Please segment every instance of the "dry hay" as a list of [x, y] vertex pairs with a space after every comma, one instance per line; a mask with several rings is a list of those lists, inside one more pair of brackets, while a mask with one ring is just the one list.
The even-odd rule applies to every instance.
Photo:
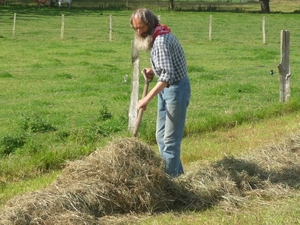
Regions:
[[202, 210], [208, 207], [218, 205], [227, 210], [231, 210], [247, 204], [247, 200], [255, 198], [259, 201], [268, 197], [269, 199], [288, 196], [299, 189], [300, 179], [299, 175], [300, 169], [300, 160], [299, 156], [300, 146], [300, 136], [296, 135], [279, 146], [269, 146], [237, 159], [229, 155], [212, 164], [194, 164], [187, 173], [175, 179], [170, 179], [164, 172], [163, 162], [150, 147], [134, 139], [124, 139], [115, 141], [102, 150], [98, 150], [83, 160], [72, 162], [63, 172], [54, 184], [43, 190], [16, 197], [8, 202], [0, 212], [0, 224], [18, 224], [22, 225], [41, 224], [49, 225], [60, 224], [92, 224], [117, 223], [110, 221], [117, 215], [162, 212], [172, 210]]
[[166, 210], [173, 207], [176, 197], [172, 191], [171, 181], [164, 172], [164, 167], [162, 159], [156, 155], [150, 147], [134, 139], [122, 139], [115, 141], [102, 150], [98, 150], [83, 160], [73, 162], [68, 165], [54, 184], [44, 190], [31, 193], [12, 199], [4, 208], [1, 213], [0, 224], [77, 224], [73, 221], [78, 220], [84, 221], [88, 224], [96, 224], [100, 217], [114, 213], [147, 212]]
[[205, 205], [218, 205], [227, 210], [231, 211], [238, 207], [247, 205], [248, 199], [255, 200], [259, 203], [264, 199], [277, 199], [281, 197], [293, 196], [300, 187], [300, 133], [284, 141], [279, 145], [272, 145], [266, 146], [251, 153], [238, 158], [231, 156], [225, 156], [223, 159], [211, 164], [203, 165], [196, 163], [190, 167], [189, 172], [175, 181], [184, 186], [189, 193], [192, 193], [204, 201]]

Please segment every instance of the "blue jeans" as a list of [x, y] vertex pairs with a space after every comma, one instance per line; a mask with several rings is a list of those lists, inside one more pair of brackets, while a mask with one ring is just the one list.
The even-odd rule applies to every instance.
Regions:
[[179, 175], [184, 173], [182, 164], [180, 158], [181, 150], [181, 143], [183, 135], [185, 123], [186, 115], [187, 108], [189, 103], [191, 93], [189, 79], [186, 77], [180, 80], [173, 83], [169, 87], [164, 89], [161, 93], [158, 94], [158, 111], [156, 129], [156, 138], [161, 156], [162, 156], [165, 161], [165, 165], [166, 173], [173, 177], [179, 176]]

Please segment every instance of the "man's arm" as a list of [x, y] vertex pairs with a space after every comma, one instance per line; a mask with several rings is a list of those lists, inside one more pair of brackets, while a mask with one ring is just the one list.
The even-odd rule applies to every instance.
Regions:
[[147, 107], [147, 106], [150, 102], [152, 99], [153, 98], [159, 93], [166, 87], [168, 86], [168, 83], [164, 82], [157, 82], [157, 83], [147, 95], [138, 102], [138, 109], [143, 108], [144, 108], [145, 111]]

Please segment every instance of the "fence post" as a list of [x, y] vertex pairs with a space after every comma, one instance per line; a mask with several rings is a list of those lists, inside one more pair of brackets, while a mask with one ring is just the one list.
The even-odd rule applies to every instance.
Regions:
[[286, 102], [290, 97], [290, 82], [291, 78], [290, 65], [290, 32], [286, 30], [282, 30], [281, 33], [281, 62], [278, 66], [279, 73], [280, 77], [280, 101], [282, 102]]
[[110, 29], [109, 38], [110, 43], [112, 40], [112, 15], [110, 15], [110, 26], [109, 31]]
[[263, 40], [263, 44], [267, 43], [266, 42], [266, 36], [265, 21], [265, 16], [263, 17], [262, 26], [262, 30]]
[[133, 69], [132, 80], [132, 86], [131, 99], [129, 109], [129, 120], [128, 129], [129, 131], [133, 131], [137, 118], [138, 113], [137, 108], [138, 99], [139, 95], [139, 79], [140, 61], [139, 52], [132, 40], [132, 50], [131, 54], [132, 60]]
[[210, 19], [209, 28], [209, 41], [213, 40], [212, 39], [212, 15], [210, 15]]
[[14, 17], [13, 28], [13, 37], [15, 37], [16, 31], [16, 13], [14, 13]]
[[62, 19], [61, 32], [61, 38], [63, 41], [64, 37], [64, 14], [62, 14]]

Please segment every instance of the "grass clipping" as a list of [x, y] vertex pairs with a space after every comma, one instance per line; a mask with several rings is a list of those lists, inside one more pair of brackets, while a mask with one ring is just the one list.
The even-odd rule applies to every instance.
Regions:
[[164, 164], [162, 160], [150, 147], [135, 139], [118, 139], [102, 150], [98, 150], [84, 159], [72, 162], [65, 168], [60, 176], [54, 184], [41, 191], [38, 191], [14, 198], [7, 204], [1, 212], [0, 224], [74, 224], [93, 224], [96, 218], [117, 213], [142, 212], [149, 212], [165, 210], [173, 206], [176, 198], [170, 190], [171, 185], [171, 181], [164, 172]]
[[190, 167], [189, 172], [175, 179], [170, 179], [164, 172], [163, 161], [150, 147], [135, 139], [126, 139], [116, 140], [104, 149], [98, 150], [83, 160], [73, 162], [68, 165], [54, 184], [42, 190], [15, 197], [6, 204], [0, 212], [0, 224], [6, 225], [11, 224], [28, 225], [37, 224], [41, 225], [76, 224], [104, 224], [105, 216], [113, 216], [118, 214], [163, 212], [176, 209], [185, 210], [202, 210], [209, 207], [218, 206], [228, 211], [247, 205], [247, 199], [261, 201], [281, 197], [286, 197], [293, 194], [293, 190], [299, 190], [300, 136], [296, 135], [281, 145], [267, 147], [254, 151], [242, 158], [226, 157], [214, 163], [205, 165], [197, 163]]

